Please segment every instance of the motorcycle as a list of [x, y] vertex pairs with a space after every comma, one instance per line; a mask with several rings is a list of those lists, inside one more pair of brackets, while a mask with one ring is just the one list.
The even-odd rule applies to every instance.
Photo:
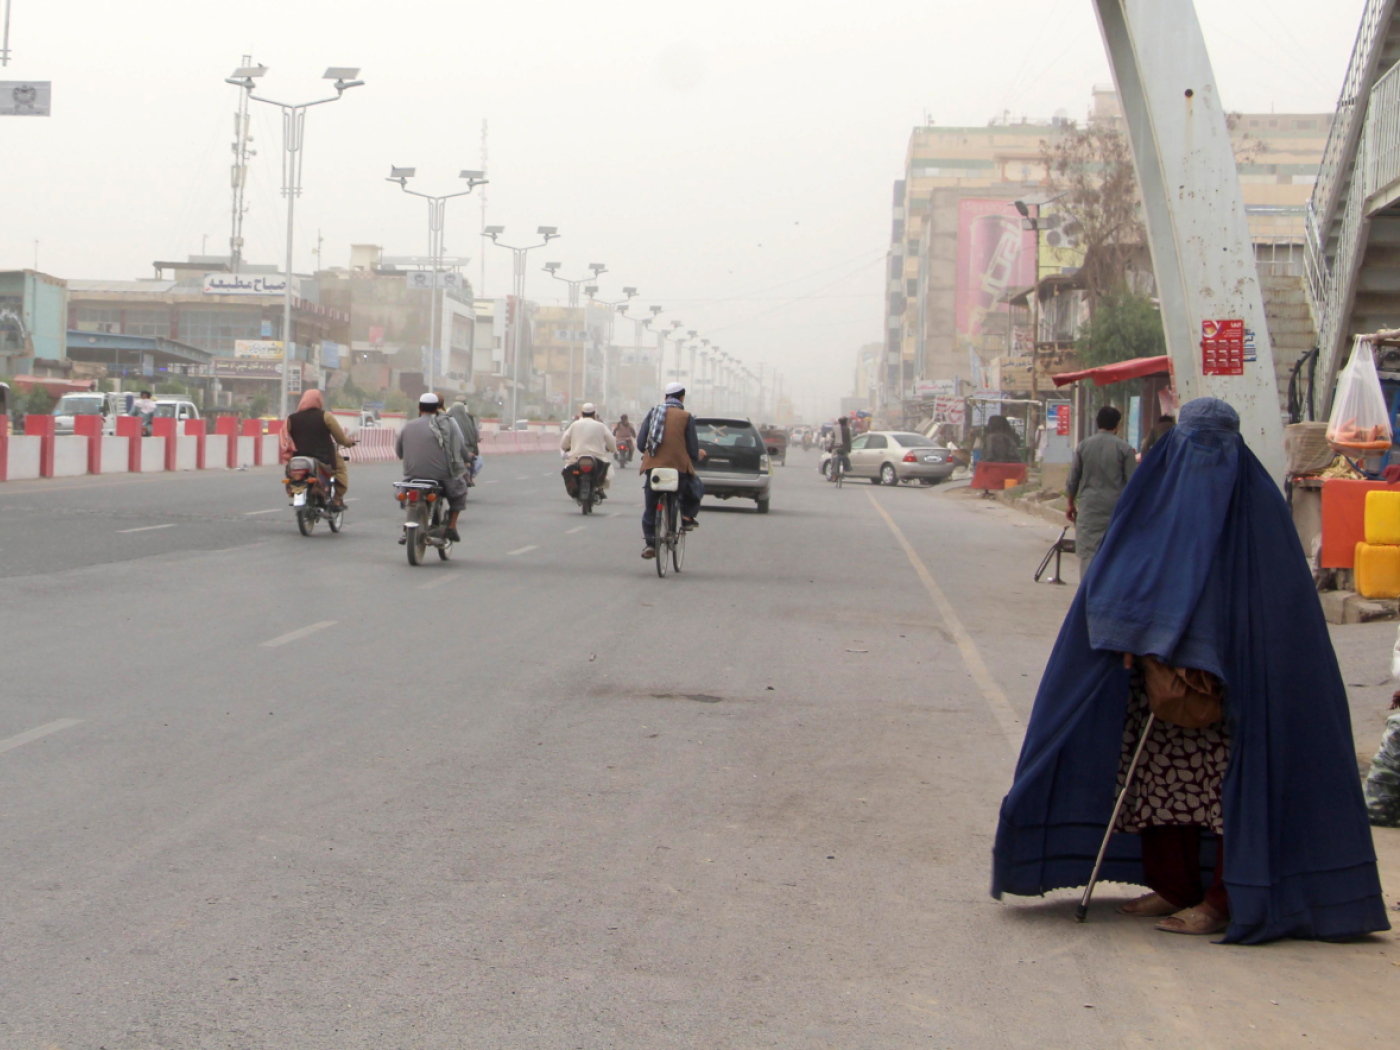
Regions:
[[617, 442], [617, 450], [614, 457], [619, 469], [625, 469], [632, 457], [632, 447], [629, 441], [620, 438]]
[[405, 545], [410, 565], [419, 565], [425, 560], [428, 547], [436, 548], [439, 558], [444, 561], [449, 559], [453, 544], [447, 535], [446, 491], [441, 482], [431, 479], [409, 479], [394, 483], [397, 500], [404, 509], [406, 515], [401, 542]]
[[580, 506], [584, 515], [592, 514], [594, 507], [604, 499], [603, 484], [607, 469], [607, 463], [590, 456], [582, 456], [577, 462], [568, 468], [569, 477], [573, 484], [568, 486], [570, 494]]
[[335, 480], [325, 465], [311, 457], [293, 456], [286, 465], [284, 485], [295, 513], [299, 529], [303, 536], [310, 536], [319, 522], [324, 519], [333, 533], [339, 533], [343, 523], [344, 506], [336, 504]]

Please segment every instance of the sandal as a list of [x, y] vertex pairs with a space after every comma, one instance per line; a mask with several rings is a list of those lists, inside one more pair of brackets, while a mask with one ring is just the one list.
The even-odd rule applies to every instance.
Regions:
[[1136, 917], [1159, 918], [1175, 914], [1181, 910], [1156, 892], [1151, 892], [1121, 905], [1118, 910], [1123, 914]]
[[1212, 935], [1225, 930], [1229, 924], [1229, 919], [1220, 917], [1207, 905], [1200, 905], [1185, 909], [1163, 919], [1154, 926], [1160, 931], [1190, 935]]

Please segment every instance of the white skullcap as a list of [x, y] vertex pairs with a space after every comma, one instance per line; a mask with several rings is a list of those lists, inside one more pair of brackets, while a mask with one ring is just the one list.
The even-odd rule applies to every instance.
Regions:
[[435, 406], [441, 403], [439, 396], [435, 393], [429, 392], [421, 395], [418, 402], [420, 406]]
[[584, 415], [591, 415], [596, 413], [596, 406], [592, 403], [584, 403], [581, 407], [581, 413]]
[[666, 385], [664, 392], [667, 396], [681, 394], [685, 394], [685, 388], [683, 384], [676, 382]]

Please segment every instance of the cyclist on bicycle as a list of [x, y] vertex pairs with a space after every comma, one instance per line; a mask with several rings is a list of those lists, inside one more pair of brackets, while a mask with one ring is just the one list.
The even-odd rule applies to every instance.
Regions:
[[696, 520], [704, 490], [693, 465], [706, 457], [700, 448], [694, 417], [684, 407], [685, 387], [678, 382], [665, 387], [665, 402], [649, 411], [638, 430], [641, 455], [640, 470], [646, 477], [642, 525], [645, 543], [642, 558], [656, 558], [656, 499], [650, 487], [650, 469], [655, 468], [675, 468], [680, 476], [679, 498], [682, 527], [686, 532], [699, 526]]
[[850, 472], [850, 465], [849, 454], [852, 448], [852, 439], [849, 419], [843, 416], [838, 418], [837, 423], [831, 432], [829, 439], [829, 450], [831, 454], [830, 468], [834, 479], [836, 463], [839, 463], [842, 471], [846, 473]]

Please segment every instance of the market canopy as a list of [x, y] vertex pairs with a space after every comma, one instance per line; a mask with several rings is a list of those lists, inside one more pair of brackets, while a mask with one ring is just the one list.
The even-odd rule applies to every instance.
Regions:
[[1086, 379], [1092, 379], [1097, 387], [1170, 372], [1170, 356], [1164, 355], [1155, 357], [1138, 358], [1089, 369], [1058, 374], [1051, 376], [1055, 386], [1060, 387]]

